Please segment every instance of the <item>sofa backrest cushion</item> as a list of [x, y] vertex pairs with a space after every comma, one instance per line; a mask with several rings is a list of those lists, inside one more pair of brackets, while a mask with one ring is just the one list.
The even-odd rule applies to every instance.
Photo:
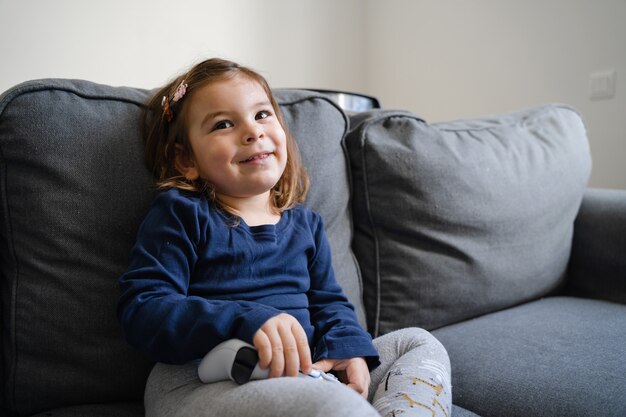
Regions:
[[321, 214], [332, 251], [333, 267], [337, 278], [348, 298], [355, 307], [358, 319], [362, 326], [366, 327], [366, 317], [362, 297], [362, 284], [359, 267], [351, 246], [353, 235], [351, 208], [351, 187], [349, 162], [346, 153], [343, 140], [348, 128], [348, 119], [338, 105], [328, 97], [322, 94], [309, 91], [281, 89], [276, 89], [275, 93], [289, 129], [296, 139], [311, 181], [310, 190], [305, 204]]
[[408, 112], [375, 111], [354, 116], [351, 131], [346, 139], [353, 170], [353, 206], [355, 233], [353, 248], [361, 265], [364, 284], [364, 297], [370, 331], [376, 335], [411, 325], [431, 329], [504, 308], [548, 294], [562, 283], [569, 257], [574, 221], [590, 172], [591, 163], [585, 128], [579, 114], [566, 106], [548, 105], [509, 114], [455, 122], [431, 124]]
[[[148, 91], [133, 88], [105, 86], [83, 81], [59, 80], [40, 80], [20, 84], [0, 97], [0, 197], [1, 339], [1, 409], [25, 415], [70, 405], [141, 400], [146, 377], [152, 364], [129, 347], [121, 336], [115, 312], [119, 291], [116, 280], [125, 269], [138, 226], [155, 194], [152, 179], [144, 165], [139, 123], [142, 106], [149, 95]], [[321, 213], [326, 222], [338, 276], [364, 322], [357, 268], [350, 247], [349, 190], [346, 159], [341, 142], [347, 128], [346, 116], [332, 102], [311, 92], [279, 91], [277, 95], [291, 130], [299, 142], [313, 183], [308, 204]]]

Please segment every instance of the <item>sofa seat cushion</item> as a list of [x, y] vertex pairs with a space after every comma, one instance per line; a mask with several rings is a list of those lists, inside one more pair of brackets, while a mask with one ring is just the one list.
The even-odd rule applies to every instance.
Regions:
[[455, 404], [453, 404], [451, 413], [451, 417], [479, 417], [478, 415], [474, 413]]
[[591, 163], [585, 127], [579, 114], [570, 108], [559, 105], [546, 105], [511, 113], [470, 120], [430, 124], [411, 113], [394, 111], [374, 111], [353, 116], [353, 126], [346, 140], [353, 169], [353, 206], [355, 233], [353, 247], [361, 265], [369, 329], [376, 336], [408, 325], [432, 329], [536, 299], [558, 289], [563, 282], [571, 248], [573, 225], [590, 172]]
[[626, 410], [626, 305], [603, 301], [568, 297], [550, 297], [436, 330], [434, 334], [445, 346], [450, 356], [452, 367], [452, 381], [455, 403], [482, 416], [535, 416], [625, 416]]

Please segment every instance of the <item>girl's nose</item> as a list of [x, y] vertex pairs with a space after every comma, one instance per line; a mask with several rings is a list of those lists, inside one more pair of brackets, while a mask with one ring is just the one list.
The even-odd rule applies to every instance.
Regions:
[[264, 138], [264, 132], [259, 127], [255, 126], [251, 126], [245, 133], [244, 138], [244, 142], [247, 143], [253, 143], [263, 138]]

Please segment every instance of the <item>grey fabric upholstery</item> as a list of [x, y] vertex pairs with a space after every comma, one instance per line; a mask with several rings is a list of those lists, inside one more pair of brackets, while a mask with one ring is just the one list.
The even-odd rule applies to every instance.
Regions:
[[453, 404], [452, 411], [452, 417], [477, 417], [478, 415], [470, 411], [459, 406]]
[[626, 201], [623, 190], [590, 189], [586, 193], [575, 224], [575, 230], [569, 268], [569, 275], [567, 291], [575, 295], [597, 298], [614, 301], [626, 304]]
[[353, 168], [354, 192], [355, 253], [362, 267], [369, 327], [375, 335], [413, 325], [431, 329], [547, 295], [562, 284], [569, 257], [574, 221], [590, 172], [590, 160], [585, 128], [579, 115], [570, 108], [553, 105], [503, 115], [431, 125], [407, 112], [375, 111], [358, 115], [346, 140]]
[[142, 147], [139, 137], [138, 114], [147, 94], [138, 90], [100, 86], [88, 82], [55, 80], [34, 82], [22, 85], [3, 96], [0, 102], [0, 148], [2, 155], [2, 177], [0, 195], [2, 206], [1, 238], [3, 373], [2, 397], [6, 408], [24, 415], [71, 405], [111, 402], [135, 401], [141, 397], [150, 364], [124, 342], [114, 313], [119, 292], [116, 279], [125, 267], [138, 223], [152, 198], [151, 178], [141, 163]]
[[624, 387], [626, 376], [625, 344], [626, 340], [626, 305], [601, 301], [567, 297], [551, 297], [436, 330], [434, 334], [447, 348], [452, 363], [452, 379], [455, 403], [484, 416], [532, 417], [577, 416], [626, 416], [626, 391]]
[[[127, 345], [121, 336], [115, 313], [118, 295], [117, 278], [125, 269], [138, 225], [154, 195], [151, 177], [143, 165], [143, 152], [139, 128], [139, 114], [149, 92], [131, 88], [116, 88], [83, 81], [41, 80], [21, 84], [0, 98], [0, 145], [2, 173], [0, 193], [2, 220], [0, 224], [2, 287], [2, 403], [4, 408], [25, 415], [70, 405], [141, 400], [146, 377], [152, 365]], [[350, 246], [351, 228], [349, 213], [349, 174], [341, 142], [347, 127], [346, 115], [330, 100], [313, 92], [278, 91], [277, 95], [291, 131], [299, 142], [313, 183], [307, 203], [321, 213], [326, 223], [338, 280], [357, 309], [360, 320], [365, 325], [358, 271]]]
[[333, 266], [338, 280], [350, 300], [354, 304], [361, 324], [365, 327], [365, 317], [362, 299], [362, 290], [360, 274], [357, 263], [351, 248], [352, 234], [352, 226], [350, 212], [350, 178], [348, 161], [343, 148], [343, 138], [348, 128], [348, 121], [345, 115], [333, 101], [321, 94], [306, 91], [282, 90], [274, 91], [291, 132], [297, 141], [310, 177], [311, 185], [306, 204], [322, 215], [333, 255]]

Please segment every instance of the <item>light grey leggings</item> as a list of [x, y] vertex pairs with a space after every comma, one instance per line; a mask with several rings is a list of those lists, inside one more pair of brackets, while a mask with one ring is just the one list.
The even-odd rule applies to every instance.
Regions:
[[369, 402], [350, 388], [342, 385], [301, 378], [277, 378], [250, 382], [240, 385], [227, 381], [204, 385], [197, 377], [197, 362], [180, 366], [156, 364], [149, 377], [145, 393], [146, 417], [273, 417], [290, 416], [309, 417], [348, 416], [371, 417], [417, 416], [450, 417], [451, 404], [450, 364], [445, 348], [427, 331], [416, 328], [409, 328], [387, 334], [373, 340], [383, 363], [371, 373]]

